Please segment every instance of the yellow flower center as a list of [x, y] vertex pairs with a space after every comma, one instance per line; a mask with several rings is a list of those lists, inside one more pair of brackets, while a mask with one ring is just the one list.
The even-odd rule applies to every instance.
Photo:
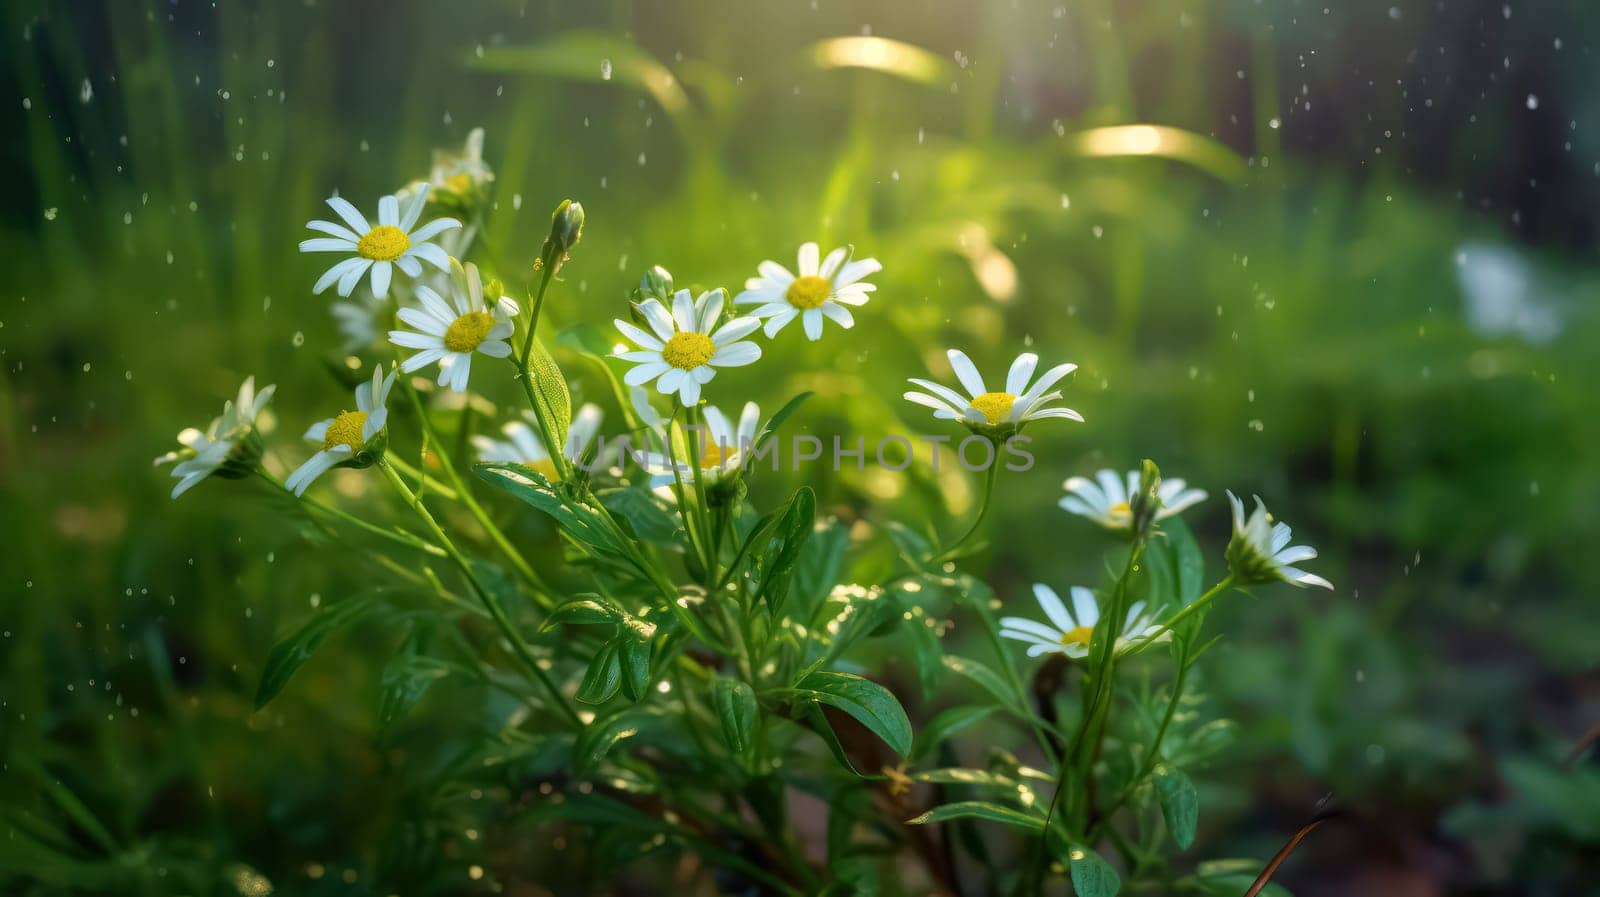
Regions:
[[1113, 504], [1108, 510], [1108, 516], [1114, 520], [1124, 520], [1132, 517], [1131, 505], [1126, 501]]
[[690, 370], [707, 363], [715, 352], [715, 344], [708, 335], [690, 331], [678, 331], [670, 338], [662, 349], [662, 359], [671, 366], [683, 370]]
[[819, 276], [807, 275], [796, 278], [786, 290], [785, 298], [795, 308], [805, 310], [817, 308], [831, 295], [832, 289], [830, 281]]
[[443, 185], [446, 189], [459, 194], [464, 194], [472, 187], [472, 179], [469, 173], [465, 172], [461, 172], [444, 179]]
[[444, 346], [451, 352], [469, 353], [475, 350], [486, 339], [489, 332], [496, 324], [493, 318], [487, 311], [473, 311], [459, 317], [449, 325], [443, 337]]
[[699, 462], [702, 469], [711, 470], [720, 469], [724, 462], [737, 452], [738, 448], [735, 444], [724, 446], [719, 443], [703, 443]]
[[364, 444], [363, 429], [368, 417], [367, 412], [357, 411], [342, 411], [327, 428], [323, 443], [324, 451], [342, 445], [347, 446], [354, 452], [359, 452]]
[[1006, 421], [1017, 397], [1012, 394], [1004, 392], [988, 392], [973, 398], [970, 404], [984, 415], [989, 424], [996, 425]]
[[1071, 630], [1062, 634], [1060, 641], [1063, 646], [1077, 644], [1088, 646], [1092, 635], [1093, 627], [1083, 626], [1079, 626]]
[[406, 233], [397, 227], [389, 225], [380, 225], [371, 230], [358, 241], [357, 251], [361, 257], [376, 261], [393, 261], [401, 257], [410, 246], [410, 241]]
[[553, 460], [547, 458], [531, 462], [524, 462], [522, 466], [537, 472], [541, 475], [548, 481], [553, 483], [558, 480], [558, 473]]

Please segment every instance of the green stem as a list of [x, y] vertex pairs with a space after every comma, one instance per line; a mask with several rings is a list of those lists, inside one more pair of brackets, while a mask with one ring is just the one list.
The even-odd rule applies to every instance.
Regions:
[[516, 571], [533, 589], [536, 600], [548, 610], [554, 607], [554, 602], [549, 596], [549, 587], [498, 527], [494, 524], [461, 477], [433, 427], [419, 395], [406, 378], [400, 377], [403, 387], [408, 396], [446, 476], [454, 487], [458, 497], [496, 546], [508, 560]]
[[1235, 583], [1234, 575], [1230, 573], [1217, 583], [1213, 587], [1180, 610], [1149, 637], [1141, 639], [1141, 645], [1146, 646], [1152, 644], [1163, 635], [1169, 632], [1186, 618], [1208, 605], [1213, 599]]
[[428, 490], [448, 500], [454, 501], [459, 499], [458, 493], [451, 487], [437, 480], [419, 468], [414, 466], [395, 456], [390, 456], [389, 460], [401, 474], [420, 484]]
[[[1106, 808], [1101, 817], [1101, 828], [1127, 800], [1139, 784], [1152, 772], [1158, 761], [1160, 748], [1183, 695], [1189, 664], [1186, 649], [1184, 657], [1180, 659], [1171, 697], [1162, 719], [1154, 736], [1139, 770]], [[1090, 840], [1095, 836], [1091, 831]]]
[[[1094, 661], [1093, 686], [1085, 705], [1078, 731], [1069, 750], [1058, 768], [1057, 782], [1048, 808], [1043, 834], [1047, 846], [1041, 853], [1041, 862], [1048, 861], [1048, 837], [1058, 809], [1070, 782], [1076, 794], [1081, 779], [1083, 794], [1088, 795], [1093, 761], [1085, 762], [1085, 757], [1093, 757], [1098, 751], [1099, 737], [1089, 737], [1096, 730], [1103, 733], [1103, 723], [1108, 714], [1110, 688], [1109, 681], [1113, 673], [1116, 654], [1116, 639], [1126, 615], [1126, 585], [1143, 551], [1143, 538], [1134, 540], [1124, 568], [1116, 583], [1111, 609], [1099, 619], [1110, 626], [1107, 637], [1100, 642], [1101, 652], [1089, 658]], [[1087, 817], [1087, 808], [1082, 800], [1073, 805], [1073, 814]], [[1068, 822], [1069, 837], [1077, 827]], [[1039, 877], [1041, 887], [1046, 876]]]
[[256, 473], [269, 484], [294, 498], [305, 506], [374, 535], [439, 557], [447, 556], [444, 550], [407, 532], [383, 528], [311, 497], [294, 495], [283, 482], [263, 469], [257, 468]]
[[472, 569], [470, 562], [462, 555], [425, 506], [385, 458], [377, 462], [394, 488], [424, 523], [457, 566], [530, 674], [549, 694], [552, 702], [575, 728], [582, 729], [584, 724], [558, 687], [540, 666], [537, 658], [494, 596], [483, 586]]
[[935, 565], [948, 561], [957, 551], [962, 546], [978, 532], [989, 510], [1000, 465], [997, 460], [989, 466], [986, 476], [982, 500], [977, 514], [968, 530], [959, 538], [932, 559], [931, 563]]

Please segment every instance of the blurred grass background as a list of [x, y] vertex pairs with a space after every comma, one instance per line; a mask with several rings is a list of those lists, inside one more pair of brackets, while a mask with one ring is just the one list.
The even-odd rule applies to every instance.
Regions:
[[[440, 786], [451, 749], [475, 737], [485, 711], [431, 695], [408, 738], [380, 742], [375, 732], [376, 677], [398, 636], [377, 629], [340, 636], [266, 712], [251, 708], [267, 646], [317, 602], [371, 585], [373, 569], [300, 532], [289, 508], [247, 485], [208, 482], [176, 504], [151, 461], [182, 427], [207, 421], [247, 373], [278, 386], [275, 468], [299, 463], [295, 433], [340, 406], [342, 364], [326, 298], [308, 294], [322, 261], [294, 249], [334, 188], [363, 207], [426, 170], [430, 151], [484, 125], [497, 202], [480, 251], [513, 283], [527, 278], [556, 200], [581, 199], [590, 223], [548, 311], [560, 328], [605, 327], [644, 268], [663, 263], [684, 283], [737, 288], [763, 257], [787, 263], [800, 241], [849, 242], [886, 266], [856, 329], [811, 346], [786, 332], [761, 365], [717, 379], [716, 400], [747, 392], [771, 409], [800, 388], [819, 393], [796, 420], [814, 434], [928, 432], [932, 424], [898, 397], [905, 376], [943, 375], [950, 344], [997, 370], [1023, 347], [1082, 366], [1067, 395], [1090, 423], [1036, 432], [1039, 466], [1008, 484], [983, 563], [998, 595], [1019, 598], [1034, 579], [1062, 586], [1096, 577], [1099, 541], [1055, 507], [1062, 478], [1148, 457], [1214, 495], [1191, 517], [1218, 566], [1227, 524], [1221, 489], [1259, 493], [1323, 554], [1337, 593], [1231, 598], [1216, 619], [1230, 634], [1208, 672], [1209, 710], [1237, 721], [1234, 744], [1204, 777], [1200, 855], [1268, 855], [1329, 796], [1358, 821], [1327, 828], [1290, 860], [1279, 880], [1303, 894], [1578, 894], [1600, 873], [1600, 772], [1563, 758], [1600, 715], [1594, 538], [1600, 489], [1595, 244], [1600, 181], [1595, 12], [1578, 5], [1197, 2], [655, 3], [341, 3], [6, 2], [0, 119], [8, 181], [0, 232], [9, 270], [0, 300], [0, 800], [0, 881], [13, 893], [355, 893], [386, 893], [397, 877], [467, 894], [509, 876], [512, 893], [585, 892], [554, 845], [515, 817], [537, 794], [490, 806], [462, 785]], [[823, 501], [845, 516], [953, 523], [977, 484], [919, 467], [906, 477], [848, 470], [823, 482]], [[346, 507], [359, 507], [369, 483], [350, 475], [335, 484]], [[781, 495], [782, 476], [757, 483], [757, 495]], [[1094, 130], [1140, 123], [1174, 132]]]

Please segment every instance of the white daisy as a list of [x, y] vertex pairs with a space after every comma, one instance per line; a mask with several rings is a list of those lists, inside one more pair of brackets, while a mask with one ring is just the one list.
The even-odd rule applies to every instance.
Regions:
[[1290, 546], [1291, 528], [1282, 522], [1274, 523], [1259, 496], [1255, 497], [1256, 507], [1247, 520], [1243, 502], [1229, 491], [1227, 495], [1232, 509], [1233, 534], [1226, 550], [1228, 565], [1234, 576], [1246, 583], [1267, 583], [1281, 580], [1299, 587], [1318, 586], [1332, 590], [1334, 585], [1326, 579], [1289, 565], [1317, 557], [1317, 551], [1311, 546]]
[[[431, 187], [450, 199], [467, 200], [494, 180], [494, 174], [483, 158], [484, 128], [476, 127], [469, 132], [459, 152], [437, 148], [433, 150], [431, 166], [427, 179], [414, 181], [401, 188], [395, 196], [403, 201]], [[436, 201], [442, 198], [436, 195]]]
[[[1131, 501], [1138, 494], [1141, 471], [1128, 471], [1124, 477], [1114, 470], [1104, 469], [1097, 472], [1094, 479], [1075, 476], [1065, 481], [1064, 487], [1068, 495], [1059, 500], [1059, 506], [1069, 512], [1089, 519], [1112, 531], [1128, 531], [1133, 525]], [[1161, 479], [1158, 493], [1162, 504], [1155, 516], [1156, 520], [1169, 518], [1204, 500], [1208, 496], [1204, 490], [1186, 488], [1186, 480], [1179, 478]]]
[[1078, 367], [1074, 363], [1064, 363], [1049, 369], [1030, 385], [1039, 357], [1031, 352], [1019, 355], [1009, 369], [1004, 391], [990, 392], [971, 360], [961, 350], [949, 349], [948, 357], [956, 376], [970, 396], [964, 397], [954, 390], [929, 380], [910, 377], [910, 382], [928, 392], [906, 391], [904, 398], [914, 403], [933, 409], [935, 417], [942, 420], [959, 420], [976, 429], [1012, 431], [1029, 421], [1047, 418], [1062, 418], [1083, 422], [1082, 416], [1073, 409], [1045, 407], [1062, 395], [1059, 391], [1046, 391]]
[[330, 197], [327, 202], [349, 227], [325, 220], [308, 221], [307, 228], [329, 235], [302, 241], [299, 247], [302, 252], [328, 252], [355, 253], [355, 257], [337, 263], [321, 276], [312, 288], [318, 295], [337, 281], [339, 295], [348, 297], [370, 267], [372, 292], [379, 298], [386, 297], [395, 266], [414, 279], [422, 274], [421, 260], [447, 270], [449, 258], [443, 249], [426, 242], [446, 230], [462, 226], [455, 218], [437, 218], [413, 230], [424, 208], [428, 188], [424, 184], [407, 202], [403, 210], [396, 196], [381, 197], [378, 206], [378, 223], [375, 227], [348, 201], [338, 196]]
[[440, 365], [439, 386], [448, 386], [455, 392], [463, 392], [468, 384], [472, 354], [476, 352], [495, 358], [506, 358], [513, 352], [507, 338], [513, 335], [518, 306], [510, 297], [499, 296], [492, 313], [486, 306], [479, 272], [475, 264], [460, 265], [452, 260], [449, 288], [453, 305], [446, 303], [432, 287], [417, 285], [415, 292], [422, 308], [402, 308], [396, 313], [399, 319], [420, 331], [394, 330], [389, 332], [389, 340], [397, 346], [421, 350], [404, 361], [400, 369], [409, 373], [436, 362]]
[[704, 428], [697, 434], [690, 432], [690, 439], [699, 436], [698, 471], [693, 468], [690, 458], [673, 458], [661, 452], [649, 452], [644, 455], [642, 465], [651, 476], [650, 485], [657, 488], [675, 482], [674, 470], [686, 480], [707, 483], [719, 482], [739, 472], [759, 430], [760, 408], [755, 402], [744, 404], [737, 426], [731, 425], [727, 417], [716, 407], [708, 405], [703, 408]]
[[613, 320], [619, 331], [642, 349], [614, 353], [614, 357], [636, 364], [623, 378], [628, 385], [640, 385], [656, 379], [658, 392], [669, 395], [675, 393], [686, 407], [698, 404], [702, 385], [715, 378], [716, 368], [749, 365], [761, 357], [761, 347], [742, 339], [761, 325], [755, 317], [737, 317], [717, 327], [725, 302], [723, 290], [715, 289], [692, 299], [689, 290], [680, 290], [674, 295], [671, 313], [659, 300], [651, 298], [637, 305], [653, 333], [620, 319]]
[[825, 316], [848, 330], [855, 323], [847, 306], [863, 306], [876, 286], [861, 280], [883, 268], [874, 258], [848, 262], [851, 250], [843, 247], [835, 249], [819, 262], [819, 245], [809, 241], [799, 248], [797, 263], [798, 277], [776, 262], [767, 259], [758, 266], [759, 276], [746, 280], [746, 289], [735, 298], [735, 304], [752, 304], [760, 306], [752, 312], [756, 317], [766, 319], [765, 332], [770, 339], [798, 316], [806, 335], [810, 341], [820, 340]]
[[349, 355], [371, 345], [379, 339], [381, 331], [381, 319], [386, 303], [372, 295], [369, 290], [361, 290], [351, 301], [339, 301], [331, 304], [330, 311], [336, 322], [336, 328], [343, 338], [342, 351]]
[[261, 447], [256, 423], [275, 391], [275, 385], [269, 385], [257, 393], [254, 386], [254, 378], [250, 375], [242, 384], [234, 400], [226, 402], [222, 414], [213, 419], [205, 431], [187, 427], [176, 436], [183, 448], [154, 459], [156, 465], [178, 462], [171, 473], [179, 481], [170, 493], [173, 500], [214, 473], [236, 478], [243, 476], [259, 462]]
[[[1001, 636], [1030, 643], [1027, 654], [1031, 657], [1047, 653], [1057, 653], [1076, 659], [1087, 657], [1093, 629], [1099, 620], [1100, 612], [1094, 595], [1089, 589], [1077, 586], [1071, 587], [1072, 605], [1070, 611], [1052, 589], [1043, 584], [1034, 584], [1033, 589], [1037, 601], [1052, 625], [1021, 617], [1004, 617], [1000, 619]], [[1126, 651], [1159, 632], [1161, 628], [1146, 611], [1146, 603], [1141, 600], [1131, 605], [1116, 643], [1117, 653]]]
[[298, 496], [302, 495], [313, 481], [331, 468], [353, 462], [371, 463], [359, 457], [364, 452], [382, 451], [379, 438], [384, 432], [387, 420], [387, 398], [396, 378], [394, 370], [385, 377], [383, 365], [375, 367], [372, 380], [361, 384], [354, 390], [356, 411], [341, 411], [336, 417], [316, 422], [306, 432], [304, 438], [320, 445], [321, 449], [288, 476], [285, 485]]
[[[545, 445], [536, 430], [536, 416], [525, 410], [522, 414], [523, 420], [510, 421], [501, 428], [506, 440], [499, 440], [481, 434], [471, 437], [480, 461], [487, 463], [506, 463], [523, 465], [535, 470], [553, 483], [558, 477], [558, 472]], [[596, 404], [588, 403], [580, 408], [569, 428], [565, 457], [576, 463], [582, 460], [590, 445], [596, 438], [603, 419], [603, 412]]]

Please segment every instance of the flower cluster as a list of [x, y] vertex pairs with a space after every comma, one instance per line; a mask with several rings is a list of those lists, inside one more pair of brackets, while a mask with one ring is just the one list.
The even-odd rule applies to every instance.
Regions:
[[[1180, 516], [1208, 497], [1145, 461], [1139, 471], [1103, 470], [1065, 480], [1059, 507], [1119, 536], [1108, 553], [1109, 582], [1069, 587], [1067, 601], [1044, 582], [1031, 587], [1043, 620], [1011, 614], [994, 619], [981, 584], [954, 565], [984, 544], [977, 537], [995, 495], [997, 447], [1027, 440], [1023, 430], [1041, 420], [1085, 420], [1060, 400], [1077, 365], [1022, 351], [999, 378], [986, 379], [970, 356], [952, 347], [943, 355], [959, 388], [916, 376], [902, 398], [970, 431], [963, 443], [990, 450], [982, 501], [963, 536], [939, 541], [892, 522], [864, 521], [862, 529], [890, 532], [903, 573], [884, 585], [852, 582], [842, 559], [857, 530], [818, 514], [816, 493], [801, 485], [782, 506], [761, 513], [747, 488], [749, 474], [803, 394], [766, 418], [757, 402], [714, 404], [721, 371], [755, 365], [795, 319], [807, 343], [844, 338], [875, 293], [879, 261], [806, 242], [793, 269], [764, 260], [730, 303], [724, 289], [676, 289], [666, 268], [650, 268], [613, 326], [621, 341], [595, 353], [580, 330], [562, 334], [563, 350], [597, 366], [642, 478], [629, 478], [601, 430], [609, 418], [597, 402], [580, 402], [539, 332], [546, 294], [583, 234], [584, 207], [568, 200], [557, 207], [522, 301], [468, 256], [493, 183], [477, 130], [459, 153], [437, 154], [429, 175], [378, 201], [376, 225], [338, 195], [326, 200], [343, 222], [312, 221], [301, 251], [345, 254], [310, 285], [313, 295], [338, 287], [333, 309], [353, 379], [353, 404], [303, 431], [310, 453], [279, 483], [264, 462], [265, 409], [276, 389], [248, 379], [207, 428], [179, 433], [181, 448], [157, 460], [174, 463], [174, 499], [209, 477], [258, 476], [297, 498], [302, 511], [454, 566], [462, 593], [434, 572], [381, 558], [386, 569], [499, 629], [485, 667], [510, 653], [572, 750], [578, 777], [626, 739], [651, 739], [661, 727], [627, 717], [656, 692], [696, 690], [680, 701], [703, 761], [779, 793], [796, 786], [779, 778], [801, 752], [784, 755], [781, 740], [831, 726], [821, 704], [852, 716], [903, 757], [915, 758], [909, 720], [891, 691], [833, 665], [851, 643], [910, 624], [923, 683], [947, 671], [968, 674], [1002, 703], [992, 707], [1025, 717], [1056, 767], [1051, 812], [1039, 812], [1029, 786], [1011, 786], [1018, 808], [959, 801], [903, 822], [922, 823], [967, 815], [1023, 821], [1051, 845], [1050, 826], [1069, 845], [1075, 885], [1098, 819], [1083, 806], [1097, 792], [1119, 802], [1145, 792], [1184, 689], [1205, 607], [1228, 588], [1277, 582], [1333, 588], [1327, 580], [1293, 565], [1317, 556], [1257, 501], [1252, 515], [1230, 491], [1233, 528], [1222, 581], [1202, 593], [1200, 549]], [[1125, 699], [1115, 666], [1159, 642], [1172, 648], [1178, 673], [1154, 742], [1125, 761], [1101, 762], [1112, 704]], [[589, 593], [544, 578], [569, 572], [537, 568], [479, 501], [461, 469], [544, 514]], [[411, 527], [383, 525], [306, 496], [310, 488], [336, 467], [380, 473], [414, 519]], [[1055, 702], [1045, 671], [1066, 663], [1083, 665], [1083, 701], [1072, 753], [1061, 753], [1061, 715], [1033, 710], [1005, 639], [1024, 643], [1030, 659], [1047, 656], [1032, 698]], [[1006, 675], [942, 653], [936, 607], [916, 595], [975, 608]], [[907, 775], [903, 766], [885, 769], [891, 801], [904, 799], [913, 782], [1011, 782], [987, 771], [957, 769]], [[528, 403], [490, 435], [473, 430], [502, 414], [481, 392], [497, 365]], [[397, 432], [421, 428], [414, 455], [391, 437], [390, 400], [398, 388], [410, 408]], [[524, 614], [538, 611], [540, 632], [571, 625], [591, 630], [532, 649]], [[467, 518], [503, 567], [452, 540], [452, 524]], [[448, 452], [470, 444], [479, 464], [457, 466]], [[645, 764], [672, 752], [654, 743], [630, 759]], [[444, 439], [434, 421], [456, 410], [461, 423]], [[361, 362], [385, 337], [390, 360]], [[437, 366], [437, 389], [415, 374]], [[877, 780], [851, 771], [851, 788]], [[572, 701], [607, 708], [579, 714]], [[665, 767], [638, 781], [670, 779]], [[289, 653], [312, 651], [320, 634]]]

